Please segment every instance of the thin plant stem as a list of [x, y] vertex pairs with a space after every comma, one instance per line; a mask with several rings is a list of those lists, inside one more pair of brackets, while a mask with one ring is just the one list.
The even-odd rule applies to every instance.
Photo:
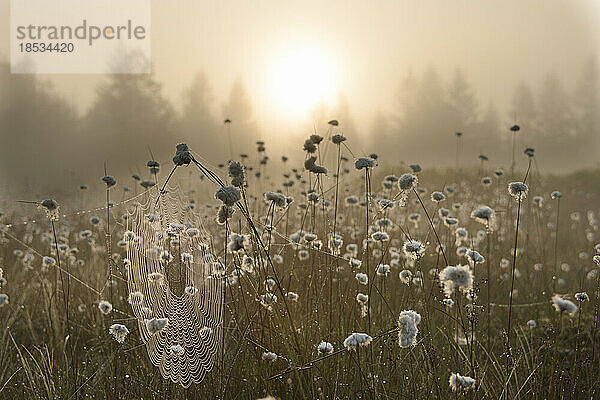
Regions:
[[515, 238], [513, 252], [512, 274], [511, 279], [511, 287], [509, 295], [509, 303], [508, 322], [507, 327], [506, 350], [506, 355], [507, 359], [506, 364], [507, 379], [506, 384], [506, 395], [508, 398], [508, 389], [510, 378], [511, 354], [511, 348], [510, 343], [511, 335], [512, 309], [513, 297], [515, 274], [517, 258], [518, 235], [519, 231], [520, 218], [520, 214], [522, 199], [520, 195], [518, 199], [517, 217], [516, 221]]

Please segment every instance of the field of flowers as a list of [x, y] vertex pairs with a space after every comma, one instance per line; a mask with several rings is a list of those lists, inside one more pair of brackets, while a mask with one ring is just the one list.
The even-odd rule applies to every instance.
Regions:
[[358, 153], [331, 121], [327, 134], [310, 136], [303, 145], [304, 163], [268, 154], [265, 142], [257, 142], [256, 151], [214, 167], [184, 144], [178, 145], [172, 162], [150, 160], [146, 176], [110, 173], [87, 186], [75, 184], [70, 198], [12, 202], [1, 218], [0, 361], [0, 398], [78, 399], [82, 398], [159, 399], [345, 398], [600, 399], [599, 291], [600, 277], [600, 174], [597, 170], [552, 177], [539, 170], [534, 149], [516, 149], [513, 164], [496, 170], [484, 155], [464, 159], [462, 168], [433, 169]]

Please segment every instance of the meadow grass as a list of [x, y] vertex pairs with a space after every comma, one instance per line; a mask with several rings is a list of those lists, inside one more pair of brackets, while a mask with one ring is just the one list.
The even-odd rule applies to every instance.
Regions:
[[[196, 172], [188, 175], [173, 168], [169, 177], [189, 194], [189, 205], [201, 217], [212, 254], [226, 266], [223, 282], [223, 336], [217, 362], [202, 382], [186, 389], [162, 378], [159, 370], [151, 364], [128, 298], [124, 235], [127, 228], [127, 211], [159, 189], [148, 185], [139, 194], [123, 193], [122, 200], [103, 208], [122, 193], [120, 180], [102, 196], [98, 182], [97, 208], [90, 212], [62, 209], [60, 218], [47, 218], [37, 209], [19, 203], [2, 217], [2, 293], [8, 295], [0, 308], [0, 397], [54, 399], [105, 398], [255, 399], [260, 398], [415, 398], [528, 399], [600, 398], [600, 348], [597, 342], [600, 262], [598, 209], [600, 172], [591, 170], [558, 177], [542, 174], [537, 167], [502, 175], [480, 168], [424, 171], [370, 156], [360, 163], [346, 143], [310, 139], [306, 157], [316, 154], [307, 169], [290, 169], [291, 161], [265, 160], [263, 143], [256, 154], [243, 159], [245, 178], [233, 212], [219, 225], [214, 219], [222, 203], [214, 198], [215, 190], [230, 183], [226, 167], [190, 166]], [[473, 218], [471, 213], [484, 204], [495, 211], [487, 224]], [[114, 323], [126, 326], [130, 334], [119, 344], [108, 331]], [[467, 266], [460, 275], [441, 282], [440, 273], [446, 266]], [[527, 195], [510, 196], [508, 183], [522, 181], [529, 187]], [[552, 307], [554, 293], [571, 302], [577, 311], [568, 308]], [[397, 185], [405, 173], [419, 178], [408, 191]], [[233, 251], [229, 246], [232, 234], [247, 235], [247, 241]], [[101, 301], [109, 301], [113, 310], [105, 314], [98, 309]], [[158, 183], [158, 167], [153, 164], [149, 177]], [[442, 192], [444, 200], [432, 201], [431, 193]], [[468, 236], [456, 237], [457, 227], [466, 229]], [[557, 189], [564, 196], [551, 199]]]

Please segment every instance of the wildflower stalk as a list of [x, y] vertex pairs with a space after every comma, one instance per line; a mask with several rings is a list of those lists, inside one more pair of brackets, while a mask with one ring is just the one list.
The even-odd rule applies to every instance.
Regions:
[[57, 267], [55, 270], [55, 294], [57, 295], [58, 290], [57, 273], [58, 271], [60, 275], [61, 285], [63, 289], [63, 305], [65, 309], [66, 325], [68, 335], [70, 331], [69, 314], [69, 299], [70, 286], [69, 277], [68, 262], [67, 265], [67, 286], [65, 287], [63, 276], [63, 272], [61, 267], [60, 254], [56, 232], [54, 220], [51, 219], [51, 224], [53, 232], [54, 240], [56, 247], [57, 263]]
[[510, 378], [511, 354], [510, 342], [511, 336], [512, 308], [514, 285], [516, 264], [517, 260], [517, 254], [518, 238], [520, 219], [520, 215], [522, 199], [521, 195], [519, 195], [518, 200], [517, 217], [516, 222], [515, 237], [513, 253], [512, 273], [511, 280], [511, 288], [509, 296], [509, 304], [508, 323], [507, 327], [506, 350], [506, 354], [507, 358], [506, 365], [507, 378], [506, 385], [506, 394], [508, 397], [508, 389]]
[[489, 224], [488, 222], [487, 237], [487, 262], [486, 271], [487, 275], [486, 279], [487, 293], [487, 302], [486, 306], [487, 318], [487, 348], [490, 352], [490, 346], [491, 332], [490, 328], [491, 314], [490, 302], [491, 294], [491, 283], [490, 279], [491, 261], [491, 231], [489, 228]]
[[598, 328], [599, 316], [599, 308], [598, 300], [600, 293], [600, 274], [598, 274], [596, 282], [595, 290], [593, 291], [594, 303], [594, 321], [592, 337], [592, 363], [593, 365], [596, 359], [596, 332]]
[[575, 398], [575, 393], [577, 385], [580, 370], [577, 366], [578, 359], [579, 345], [579, 340], [581, 324], [581, 320], [583, 311], [583, 301], [579, 300], [579, 307], [577, 327], [577, 332], [575, 338], [575, 349], [574, 354], [573, 369], [576, 375], [573, 380], [572, 397]]
[[[366, 270], [370, 280], [374, 279], [374, 276], [370, 276], [371, 274], [369, 263], [370, 254], [369, 253], [369, 210], [371, 202], [371, 191], [370, 172], [370, 168], [366, 167], [365, 170], [365, 180], [366, 202], [365, 239], [365, 256]], [[372, 390], [373, 394], [376, 394], [376, 389], [373, 358], [373, 350], [372, 346], [369, 346], [370, 363], [369, 363], [371, 378]], [[369, 292], [369, 302], [367, 305], [367, 318], [368, 326], [367, 331], [370, 336], [371, 334], [371, 308], [370, 304], [371, 298], [371, 286]]]
[[[339, 143], [337, 145], [337, 161], [335, 180], [336, 180], [335, 187], [334, 213], [333, 230], [333, 238], [335, 238], [337, 225], [338, 202], [339, 190], [339, 175], [341, 160], [341, 147]], [[333, 265], [330, 266], [328, 273], [328, 278], [329, 290], [328, 294], [329, 300], [329, 326], [332, 326], [333, 311], [332, 306], [333, 301], [332, 297], [333, 287], [333, 270], [332, 272]], [[335, 259], [335, 263], [336, 271], [339, 266], [339, 261], [337, 257]]]
[[442, 244], [436, 229], [435, 228], [432, 220], [423, 202], [416, 189], [417, 188], [412, 189], [416, 196], [421, 206], [425, 213], [429, 223], [435, 236], [443, 257], [446, 266], [449, 265], [448, 260], [446, 256], [445, 251]]
[[556, 293], [556, 279], [557, 267], [558, 259], [557, 261], [558, 245], [559, 226], [560, 204], [560, 196], [557, 200], [557, 212], [555, 228], [554, 253], [553, 271], [552, 282], [552, 287], [553, 293]]
[[562, 321], [563, 311], [559, 311], [558, 322], [558, 328], [556, 334], [553, 353], [551, 371], [549, 393], [548, 398], [554, 398], [554, 393], [556, 382], [556, 366], [558, 359], [558, 352], [559, 342], [560, 336], [562, 332]]
[[[228, 281], [227, 276], [227, 241], [229, 230], [229, 218], [225, 217], [225, 229], [224, 252], [225, 278], [223, 284], [223, 299], [221, 305], [221, 312], [222, 318], [224, 317], [227, 292]], [[224, 326], [222, 326], [221, 341], [220, 345], [221, 349], [221, 371], [225, 371], [224, 348], [224, 343], [225, 331]], [[223, 394], [225, 391], [225, 387], [223, 384], [223, 376], [222, 372], [219, 376], [219, 385]]]

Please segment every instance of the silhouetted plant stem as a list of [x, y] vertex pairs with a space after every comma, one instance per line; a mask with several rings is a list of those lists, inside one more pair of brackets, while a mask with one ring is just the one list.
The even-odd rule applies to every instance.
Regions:
[[513, 251], [513, 258], [511, 280], [511, 287], [509, 295], [509, 308], [507, 329], [506, 348], [506, 355], [507, 359], [506, 364], [507, 379], [506, 384], [506, 395], [508, 398], [508, 389], [510, 378], [511, 356], [511, 351], [510, 342], [511, 336], [512, 308], [514, 285], [516, 264], [517, 260], [518, 234], [519, 232], [520, 214], [522, 199], [519, 195], [518, 202], [517, 215], [516, 224], [514, 246]]

